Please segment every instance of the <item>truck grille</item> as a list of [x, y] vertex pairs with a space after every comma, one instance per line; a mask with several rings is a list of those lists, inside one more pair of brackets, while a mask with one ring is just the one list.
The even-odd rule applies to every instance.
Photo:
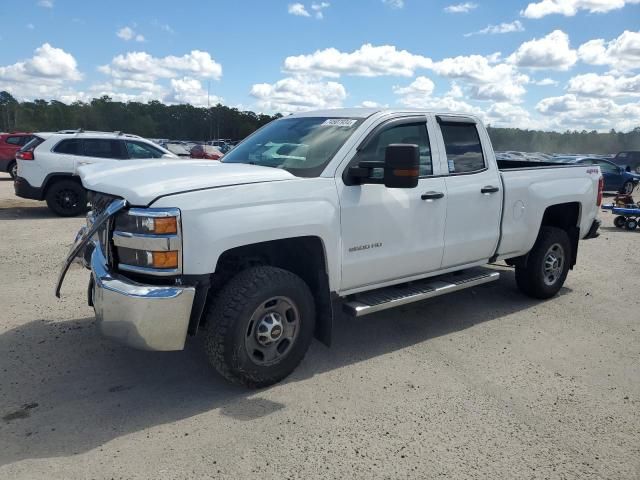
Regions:
[[[113, 247], [111, 239], [111, 233], [113, 229], [113, 218], [105, 223], [98, 231], [96, 235], [102, 251], [107, 261], [107, 264], [112, 267], [114, 266], [113, 251]], [[88, 216], [88, 222], [90, 222], [104, 212], [111, 202], [120, 198], [119, 197], [98, 192], [91, 192], [90, 190], [88, 198], [92, 209]]]

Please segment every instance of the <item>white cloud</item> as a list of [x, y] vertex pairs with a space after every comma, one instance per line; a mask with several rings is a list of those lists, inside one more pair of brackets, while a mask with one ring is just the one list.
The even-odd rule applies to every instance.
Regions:
[[313, 3], [311, 4], [311, 8], [314, 12], [315, 17], [318, 19], [323, 19], [324, 15], [322, 11], [326, 9], [330, 6], [330, 2], [326, 2], [322, 1], [324, 2]]
[[39, 0], [37, 3], [38, 6], [45, 8], [50, 8], [50, 9], [54, 7], [54, 1], [52, 0]]
[[312, 54], [286, 57], [284, 64], [284, 70], [288, 73], [338, 78], [342, 75], [350, 75], [372, 77], [387, 75], [404, 76], [408, 77], [413, 75], [416, 69], [429, 67], [432, 62], [429, 58], [419, 55], [415, 55], [405, 50], [397, 50], [395, 46], [386, 45], [376, 46], [365, 44], [358, 49], [350, 53], [342, 52], [334, 48], [319, 50]]
[[537, 81], [532, 82], [536, 85], [541, 86], [553, 86], [558, 85], [558, 81], [554, 80], [550, 78], [544, 78], [544, 79]]
[[358, 107], [365, 108], [377, 108], [384, 109], [389, 107], [389, 105], [387, 104], [381, 104], [377, 102], [369, 100], [366, 100], [362, 102], [361, 103]]
[[520, 106], [505, 102], [495, 102], [486, 111], [486, 121], [491, 125], [495, 127], [505, 127], [516, 128], [535, 129], [544, 127], [542, 123], [533, 119], [528, 111]]
[[565, 71], [571, 68], [577, 61], [577, 55], [576, 51], [570, 48], [569, 39], [568, 35], [560, 30], [555, 30], [544, 37], [524, 42], [508, 59], [509, 62], [518, 66], [537, 69], [552, 69]]
[[496, 55], [487, 57], [479, 55], [472, 55], [447, 58], [433, 63], [431, 69], [439, 75], [447, 78], [461, 80], [468, 84], [468, 92], [473, 98], [481, 100], [504, 101], [518, 101], [526, 92], [524, 87], [529, 81], [528, 76], [518, 72], [514, 65], [503, 63], [493, 63], [499, 59]]
[[68, 83], [82, 80], [82, 74], [78, 69], [76, 60], [72, 55], [63, 50], [46, 43], [35, 50], [33, 57], [7, 66], [0, 66], [0, 90], [6, 90], [21, 98], [56, 98], [62, 89], [67, 87]]
[[382, 0], [383, 3], [388, 6], [394, 9], [402, 9], [404, 6], [404, 0]]
[[640, 97], [640, 75], [636, 75], [631, 77], [617, 77], [610, 75], [600, 75], [593, 73], [578, 75], [570, 79], [567, 88], [568, 92], [588, 97], [599, 97], [603, 98], [618, 97]]
[[132, 28], [127, 26], [120, 29], [116, 32], [116, 36], [126, 41], [134, 40], [138, 42], [144, 42], [145, 40], [144, 36], [140, 34], [135, 32]]
[[620, 104], [611, 99], [605, 98], [586, 98], [571, 93], [561, 96], [545, 98], [536, 104], [536, 110], [542, 114], [549, 117], [549, 127], [564, 130], [568, 128], [606, 130], [612, 128], [621, 131], [629, 130], [638, 126], [637, 122], [640, 117], [640, 103], [636, 102], [632, 103]]
[[566, 16], [575, 16], [579, 10], [585, 10], [591, 13], [603, 13], [622, 8], [627, 4], [635, 4], [640, 3], [640, 0], [543, 0], [535, 3], [529, 3], [525, 9], [521, 11], [521, 15], [528, 18], [537, 19], [553, 14], [560, 14]]
[[521, 32], [525, 30], [522, 24], [519, 20], [515, 20], [515, 21], [507, 23], [503, 23], [496, 25], [489, 25], [483, 29], [473, 32], [465, 34], [464, 36], [467, 37], [474, 35], [491, 34], [500, 34], [516, 32]]
[[620, 36], [608, 42], [603, 39], [597, 39], [591, 40], [581, 45], [578, 49], [578, 55], [581, 61], [594, 65], [605, 65], [609, 66], [616, 71], [626, 71], [640, 68], [640, 32], [624, 31]]
[[471, 113], [483, 116], [482, 110], [456, 98], [449, 94], [442, 97], [433, 96], [434, 86], [433, 81], [426, 77], [420, 76], [407, 86], [394, 86], [392, 90], [399, 98], [398, 100], [400, 104], [411, 108], [422, 108], [432, 110], [460, 112]]
[[450, 5], [444, 8], [444, 11], [448, 13], [468, 13], [472, 10], [476, 9], [479, 6], [475, 3], [471, 2], [464, 2], [466, 3], [454, 4]]
[[188, 77], [170, 80], [171, 92], [164, 100], [169, 103], [187, 103], [196, 106], [215, 105], [223, 100], [220, 97], [213, 95], [208, 96], [207, 92], [202, 86], [201, 82], [196, 79]]
[[299, 16], [310, 17], [311, 15], [306, 9], [304, 5], [301, 3], [292, 3], [294, 4], [289, 4], [288, 9], [288, 13], [292, 15]]
[[307, 79], [287, 77], [272, 84], [265, 83], [253, 85], [249, 94], [257, 99], [258, 106], [266, 111], [288, 113], [308, 110], [341, 107], [347, 95], [346, 91], [343, 85], [334, 81], [322, 82]]
[[26, 25], [27, 29], [32, 30], [36, 29], [35, 28], [34, 24], [33, 23], [29, 23]]
[[159, 78], [177, 78], [184, 75], [212, 78], [218, 80], [222, 75], [222, 66], [214, 60], [208, 52], [194, 50], [182, 56], [154, 57], [145, 52], [130, 52], [114, 57], [109, 65], [100, 66], [98, 70], [115, 78], [143, 81], [152, 81]]

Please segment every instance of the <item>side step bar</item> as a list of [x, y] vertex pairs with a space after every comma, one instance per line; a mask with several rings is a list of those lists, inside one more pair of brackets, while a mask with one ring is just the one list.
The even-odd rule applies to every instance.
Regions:
[[480, 267], [429, 278], [410, 283], [387, 287], [372, 291], [353, 295], [351, 299], [343, 304], [344, 312], [352, 316], [358, 317], [403, 305], [427, 299], [498, 280], [500, 276], [499, 272], [486, 268]]

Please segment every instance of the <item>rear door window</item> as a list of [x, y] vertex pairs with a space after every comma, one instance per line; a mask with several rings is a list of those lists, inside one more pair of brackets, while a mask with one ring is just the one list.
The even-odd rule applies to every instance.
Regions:
[[82, 155], [81, 145], [81, 141], [78, 139], [68, 139], [62, 141], [55, 146], [54, 152], [63, 154], [74, 155]]
[[100, 158], [119, 159], [125, 158], [123, 142], [118, 140], [104, 139], [84, 139], [82, 142], [85, 156]]
[[481, 142], [475, 124], [467, 123], [444, 123], [440, 125], [445, 147], [450, 174], [472, 173], [482, 171], [486, 168], [486, 164], [483, 154]]

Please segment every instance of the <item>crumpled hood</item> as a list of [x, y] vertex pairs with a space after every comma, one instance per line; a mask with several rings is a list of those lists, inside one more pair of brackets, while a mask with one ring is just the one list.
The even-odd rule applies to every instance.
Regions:
[[282, 169], [243, 164], [225, 163], [209, 160], [116, 160], [112, 162], [82, 166], [77, 170], [86, 189], [121, 197], [134, 206], [146, 206], [158, 197], [194, 190], [244, 184], [289, 180], [297, 177]]

